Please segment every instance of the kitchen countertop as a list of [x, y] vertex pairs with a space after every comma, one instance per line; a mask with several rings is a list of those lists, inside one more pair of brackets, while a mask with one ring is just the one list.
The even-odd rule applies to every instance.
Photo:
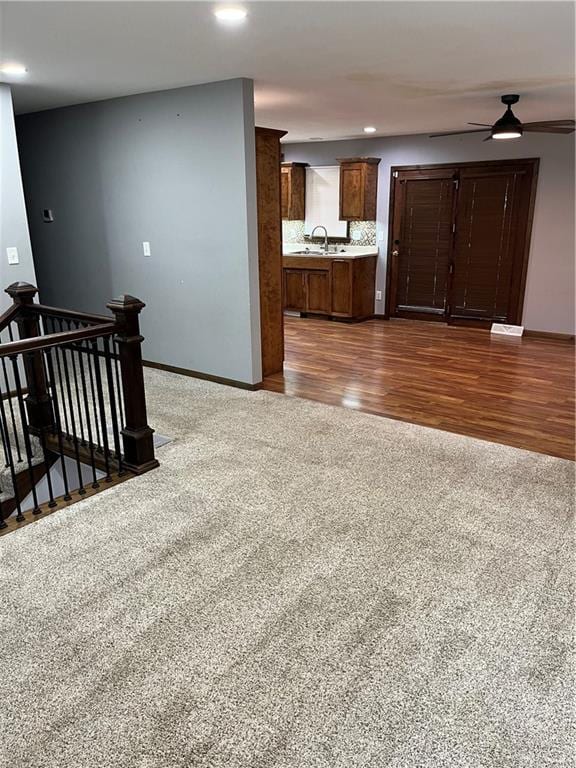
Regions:
[[[378, 255], [378, 251], [377, 246], [351, 246], [345, 245], [341, 246], [337, 246], [338, 252], [331, 252], [327, 254], [317, 245], [290, 243], [283, 243], [283, 256], [290, 256], [298, 258], [324, 258], [347, 259], [359, 259]], [[314, 252], [308, 254], [298, 253], [294, 251], [302, 251], [307, 248]], [[320, 249], [323, 252], [319, 253]]]

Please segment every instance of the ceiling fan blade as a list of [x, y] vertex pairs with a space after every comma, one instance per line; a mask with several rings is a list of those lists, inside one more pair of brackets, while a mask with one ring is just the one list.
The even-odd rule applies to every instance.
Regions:
[[575, 130], [575, 126], [551, 125], [547, 126], [543, 125], [523, 124], [523, 132], [536, 132], [560, 134], [572, 134]]
[[574, 128], [576, 126], [576, 122], [572, 119], [557, 119], [559, 120], [541, 121], [535, 121], [524, 123], [522, 127], [540, 127], [549, 126], [566, 127], [570, 127]]
[[483, 126], [489, 128], [493, 127], [489, 124], [486, 124], [473, 122], [469, 122], [466, 124], [470, 125], [479, 126]]
[[473, 130], [458, 131], [438, 133], [429, 135], [429, 138], [434, 138], [448, 136], [469, 134], [485, 132], [491, 129], [489, 127]]

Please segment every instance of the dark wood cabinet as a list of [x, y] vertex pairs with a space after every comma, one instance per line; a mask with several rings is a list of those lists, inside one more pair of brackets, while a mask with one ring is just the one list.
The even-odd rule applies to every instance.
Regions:
[[332, 267], [332, 313], [336, 315], [341, 315], [345, 316], [352, 315], [352, 262], [344, 260], [334, 260]]
[[375, 278], [376, 274], [376, 256], [353, 259], [342, 259], [323, 257], [292, 257], [288, 255], [284, 257], [284, 308], [288, 310], [352, 320], [365, 319], [372, 316], [374, 311]]
[[375, 221], [377, 213], [376, 209], [377, 203], [378, 169], [380, 158], [349, 158], [347, 159], [339, 159], [340, 167], [340, 220], [355, 221]]
[[331, 309], [330, 292], [330, 274], [329, 270], [319, 270], [315, 271], [308, 271], [306, 277], [306, 311], [313, 313], [330, 313]]
[[330, 314], [330, 272], [329, 267], [319, 269], [284, 269], [284, 308], [293, 311]]
[[289, 310], [302, 311], [306, 311], [306, 271], [302, 269], [284, 269], [284, 308]]
[[281, 203], [282, 219], [287, 220], [305, 220], [305, 173], [306, 163], [293, 163], [282, 163], [281, 170]]

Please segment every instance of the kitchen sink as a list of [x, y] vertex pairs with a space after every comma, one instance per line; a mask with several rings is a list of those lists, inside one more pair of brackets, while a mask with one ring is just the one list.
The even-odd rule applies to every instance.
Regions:
[[299, 255], [322, 256], [326, 256], [327, 254], [322, 250], [301, 250], [303, 251], [298, 251], [292, 252], [286, 255]]

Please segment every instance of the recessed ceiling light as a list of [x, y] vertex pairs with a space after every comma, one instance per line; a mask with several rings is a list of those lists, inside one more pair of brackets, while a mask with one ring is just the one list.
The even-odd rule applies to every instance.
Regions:
[[377, 129], [373, 126], [367, 126], [362, 130], [366, 133], [375, 133]]
[[26, 74], [27, 70], [25, 66], [15, 63], [7, 63], [3, 64], [0, 64], [0, 73], [5, 75], [12, 76], [22, 76]]
[[229, 6], [225, 7], [219, 7], [214, 10], [214, 14], [218, 20], [225, 22], [231, 22], [233, 23], [240, 22], [246, 19], [247, 15], [247, 11], [243, 8], [238, 6]]

